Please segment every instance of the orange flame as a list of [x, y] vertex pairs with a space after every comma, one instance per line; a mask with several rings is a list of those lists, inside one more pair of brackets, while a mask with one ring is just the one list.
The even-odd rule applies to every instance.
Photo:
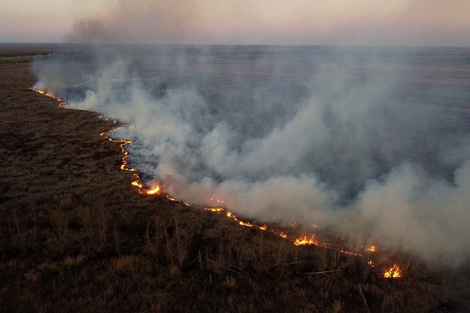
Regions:
[[377, 247], [374, 245], [373, 245], [365, 250], [368, 250], [366, 251], [372, 252], [376, 252]]
[[152, 195], [159, 194], [160, 190], [161, 190], [160, 185], [157, 185], [152, 188], [144, 190], [142, 190], [143, 192], [144, 193], [148, 195]]
[[58, 106], [59, 108], [63, 108], [63, 104], [66, 102], [64, 100], [44, 90], [29, 88], [32, 90], [42, 95], [46, 96], [55, 100], [59, 102]]
[[[108, 141], [119, 144], [119, 146], [123, 155], [120, 168], [121, 170], [131, 172], [137, 172], [137, 169], [129, 167], [127, 159], [130, 157], [130, 153], [126, 150], [126, 146], [132, 143], [132, 141], [130, 140], [118, 140], [111, 138], [108, 134], [115, 131], [122, 127], [119, 127], [116, 128], [110, 131], [102, 133], [99, 135], [107, 139]], [[132, 185], [136, 186], [134, 183], [134, 181], [140, 181], [140, 177], [136, 174], [135, 178], [133, 182], [132, 181]], [[125, 125], [123, 127], [127, 127], [129, 126]]]
[[134, 175], [137, 177], [134, 178], [136, 179], [132, 181], [131, 184], [133, 186], [137, 187], [139, 190], [143, 188], [143, 184], [141, 182], [139, 177], [138, 176], [139, 175]]
[[209, 208], [205, 208], [206, 211], [211, 211], [217, 213], [224, 211], [224, 208], [218, 207], [213, 207]]
[[[247, 221], [243, 221], [239, 219], [236, 215], [222, 207], [207, 207], [203, 210], [210, 211], [216, 213], [226, 212], [225, 213], [226, 217], [231, 219], [238, 223], [238, 225], [246, 227], [254, 228], [258, 228], [262, 231], [266, 231], [272, 233], [281, 237], [285, 239], [289, 238], [286, 234], [281, 231], [278, 231], [274, 229], [270, 228], [265, 224], [261, 225], [257, 225], [253, 223]], [[218, 200], [219, 203], [219, 201], [223, 202], [222, 200]]]
[[385, 271], [386, 272], [382, 275], [386, 278], [399, 278], [403, 275], [402, 274], [400, 267], [396, 264], [395, 263], [392, 267]]
[[[120, 148], [123, 155], [121, 162], [120, 169], [124, 171], [133, 172], [137, 172], [137, 169], [128, 166], [128, 161], [126, 160], [130, 157], [130, 153], [126, 150], [125, 146], [133, 142], [130, 140], [118, 140], [111, 138], [108, 134], [119, 129], [119, 127], [112, 130], [100, 134], [101, 136], [114, 143], [118, 143]], [[155, 195], [160, 194], [161, 190], [160, 184], [148, 189], [144, 189], [143, 184], [138, 174], [134, 174], [133, 180], [131, 182], [131, 186], [137, 187], [139, 194], [151, 195]], [[46, 96], [55, 100], [59, 102], [59, 107], [62, 108], [65, 101], [44, 90], [36, 89], [31, 89], [34, 91], [42, 95]], [[102, 115], [97, 118], [102, 119], [108, 121], [110, 120]], [[111, 121], [115, 124], [117, 124], [117, 120]], [[129, 127], [127, 124], [122, 127]]]
[[148, 188], [144, 188], [144, 186], [138, 174], [134, 174], [134, 177], [130, 184], [135, 187], [136, 187], [139, 194], [150, 195], [148, 196], [154, 195], [158, 195], [161, 193], [162, 189], [160, 185], [158, 184], [151, 186], [153, 187]]
[[302, 245], [315, 245], [319, 246], [320, 245], [319, 241], [315, 239], [315, 235], [313, 235], [309, 238], [306, 236], [299, 238], [295, 239], [294, 244], [295, 245], [297, 246]]

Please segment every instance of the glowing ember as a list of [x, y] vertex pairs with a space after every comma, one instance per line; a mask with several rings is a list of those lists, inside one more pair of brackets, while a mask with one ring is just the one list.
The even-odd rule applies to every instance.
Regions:
[[402, 275], [400, 267], [396, 264], [393, 265], [393, 266], [386, 271], [383, 275], [386, 278], [400, 278]]
[[372, 247], [367, 248], [367, 251], [372, 252], [376, 252], [376, 248], [377, 249], [375, 245], [370, 246]]
[[209, 198], [210, 201], [214, 201], [219, 204], [223, 204], [225, 202], [223, 200], [212, 198], [214, 197]]

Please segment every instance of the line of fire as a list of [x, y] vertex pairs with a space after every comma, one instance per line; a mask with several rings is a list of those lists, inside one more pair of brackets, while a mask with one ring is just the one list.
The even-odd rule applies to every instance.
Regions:
[[[228, 218], [233, 220], [239, 225], [243, 227], [256, 228], [260, 230], [272, 233], [291, 242], [296, 246], [307, 246], [312, 245], [328, 249], [334, 249], [342, 253], [359, 257], [366, 257], [377, 252], [379, 247], [373, 245], [352, 251], [346, 248], [339, 249], [332, 244], [318, 240], [314, 234], [301, 236], [296, 238], [289, 237], [285, 232], [272, 228], [265, 224], [260, 225], [244, 220], [242, 220], [222, 206], [217, 207], [205, 207], [202, 209], [218, 214], [223, 214]], [[122, 127], [131, 127], [128, 125], [122, 125], [109, 131], [99, 134], [103, 137], [119, 146], [123, 155], [121, 161], [120, 169], [123, 171], [133, 172], [131, 184], [139, 194], [146, 196], [165, 196], [168, 200], [180, 203], [186, 206], [191, 206], [190, 204], [176, 199], [172, 197], [164, 191], [161, 185], [155, 183], [149, 186], [145, 185], [137, 169], [130, 166], [128, 159], [130, 155], [125, 146], [132, 144], [132, 140], [122, 139], [114, 139], [108, 134]], [[384, 278], [391, 279], [401, 278], [403, 274], [399, 265], [395, 263], [390, 267], [383, 270], [382, 275]], [[37, 89], [31, 89], [36, 92], [53, 99], [58, 102], [58, 107], [64, 109], [65, 100], [55, 96], [48, 91]], [[211, 198], [210, 200], [223, 205], [223, 200]], [[366, 263], [371, 267], [375, 267], [374, 261], [370, 260]], [[105, 116], [101, 115], [97, 117], [109, 121]], [[117, 121], [113, 119], [113, 124], [118, 125]]]

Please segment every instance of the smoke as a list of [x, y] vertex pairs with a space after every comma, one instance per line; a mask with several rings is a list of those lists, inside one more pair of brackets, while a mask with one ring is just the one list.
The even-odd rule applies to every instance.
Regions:
[[469, 220], [468, 206], [470, 186], [470, 162], [466, 161], [455, 172], [455, 178], [453, 182], [447, 182], [441, 179], [431, 178], [416, 165], [404, 164], [392, 170], [383, 182], [374, 181], [369, 184], [361, 196], [358, 205], [362, 216], [370, 222], [373, 234], [383, 242], [396, 243], [399, 238], [407, 246], [429, 258], [442, 254], [447, 258], [452, 258], [454, 262], [462, 255], [468, 253], [469, 241], [467, 229]]
[[33, 63], [38, 80], [36, 86], [66, 99], [69, 107], [96, 111], [133, 125], [112, 135], [130, 139], [131, 164], [141, 171], [145, 180], [161, 182], [171, 195], [186, 202], [217, 206], [215, 199], [223, 200], [226, 207], [237, 214], [267, 222], [273, 221], [287, 223], [300, 221], [308, 226], [314, 224], [322, 228], [336, 228], [351, 234], [367, 233], [383, 245], [401, 245], [427, 259], [441, 253], [446, 261], [453, 262], [469, 253], [470, 236], [467, 230], [470, 223], [470, 136], [468, 99], [469, 63], [462, 50], [431, 50], [305, 47], [171, 46], [106, 46], [96, 52], [84, 49]]
[[83, 43], [114, 43], [179, 44], [183, 43], [212, 44], [279, 44], [302, 45], [306, 44], [381, 45], [463, 46], [470, 44], [468, 35], [469, 23], [467, 13], [470, 8], [470, 3], [466, 0], [453, 0], [451, 4], [437, 0], [407, 0], [380, 2], [369, 0], [354, 1], [350, 0], [313, 1], [301, 0], [286, 1], [278, 0], [271, 0], [268, 7], [263, 1], [237, 0], [144, 0], [132, 1], [115, 0], [101, 2], [102, 11], [92, 16], [82, 17], [75, 22], [70, 33], [67, 37], [68, 41]]
[[204, 6], [196, 1], [181, 0], [175, 1], [158, 1], [140, 0], [137, 2], [131, 2], [119, 0], [111, 2], [109, 8], [105, 9], [106, 15], [100, 15], [93, 17], [85, 17], [77, 20], [74, 25], [72, 32], [67, 36], [68, 41], [72, 42], [117, 43], [127, 43], [131, 42], [136, 43], [161, 42], [183, 42], [188, 38], [187, 31], [190, 30], [194, 31], [196, 26], [192, 22]]

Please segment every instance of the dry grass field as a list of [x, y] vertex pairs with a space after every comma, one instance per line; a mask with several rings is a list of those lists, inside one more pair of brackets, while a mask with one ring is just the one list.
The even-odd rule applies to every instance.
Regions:
[[[465, 312], [468, 308], [464, 300], [470, 298], [469, 290], [455, 288], [449, 272], [444, 268], [421, 263], [398, 250], [390, 252], [387, 260], [402, 264], [404, 271], [401, 279], [385, 279], [381, 268], [367, 265], [368, 259], [314, 246], [295, 246], [289, 241], [258, 229], [241, 227], [227, 217], [169, 200], [163, 194], [150, 197], [138, 194], [130, 185], [132, 174], [120, 170], [122, 153], [118, 145], [103, 138], [100, 133], [110, 130], [115, 124], [97, 118], [96, 113], [59, 108], [58, 103], [29, 89], [35, 82], [29, 70], [31, 55], [47, 52], [47, 48], [16, 47], [0, 51], [0, 163], [2, 168], [0, 178], [0, 312]], [[459, 272], [464, 284], [469, 284], [470, 273]], [[301, 234], [300, 228], [287, 230]]]

